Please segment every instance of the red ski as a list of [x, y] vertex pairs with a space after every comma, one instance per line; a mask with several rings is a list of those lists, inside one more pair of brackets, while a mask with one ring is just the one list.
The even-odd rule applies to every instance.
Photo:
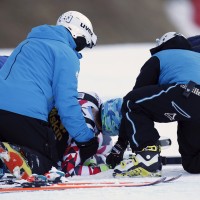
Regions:
[[21, 186], [23, 185], [17, 186], [6, 188], [0, 188], [0, 193], [8, 193], [21, 192], [25, 192], [30, 191], [28, 192], [41, 191], [49, 191], [58, 190], [77, 189], [97, 188], [109, 188], [128, 187], [140, 187], [156, 185], [162, 183], [167, 183], [176, 180], [181, 177], [181, 174], [177, 175], [170, 178], [164, 177], [157, 179], [153, 181], [141, 182], [133, 182], [129, 181], [121, 182], [117, 182], [113, 181], [109, 182], [71, 182], [54, 184], [45, 186], [35, 187], [34, 186], [30, 187], [29, 187], [28, 183], [27, 183], [26, 187]]
[[[128, 181], [122, 182], [124, 181], [120, 182], [108, 181], [110, 182], [71, 182], [63, 183], [63, 185], [88, 185], [99, 184], [97, 185], [101, 184], [105, 184], [107, 185], [118, 184], [122, 185], [125, 184], [132, 184], [134, 183], [135, 185], [135, 182]], [[182, 176], [182, 174], [178, 174], [178, 175], [168, 178], [169, 177], [162, 177], [165, 179], [161, 182], [165, 183], [170, 182], [176, 180]], [[152, 183], [150, 182], [142, 182], [142, 184], [148, 183]], [[59, 185], [62, 185], [62, 183], [59, 183]]]
[[138, 183], [134, 182], [128, 182], [122, 183], [124, 182], [118, 183], [111, 182], [107, 183], [102, 183], [104, 182], [98, 183], [91, 182], [89, 183], [76, 183], [78, 182], [72, 183], [54, 184], [49, 186], [45, 186], [29, 188], [17, 187], [6, 188], [2, 188], [0, 189], [0, 193], [11, 193], [16, 192], [39, 191], [49, 191], [58, 190], [77, 189], [96, 188], [107, 188], [126, 187], [138, 187], [155, 185], [163, 182], [166, 178], [165, 176], [154, 181], [146, 182], [142, 182]]

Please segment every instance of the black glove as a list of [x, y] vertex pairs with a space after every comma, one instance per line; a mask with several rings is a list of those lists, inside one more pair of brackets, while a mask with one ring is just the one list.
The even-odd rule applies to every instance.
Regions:
[[99, 144], [98, 143], [98, 139], [99, 138], [95, 137], [93, 138], [87, 142], [76, 142], [77, 146], [79, 147], [80, 151], [81, 164], [82, 164], [89, 158], [95, 154], [96, 154]]
[[126, 148], [126, 146], [122, 146], [118, 141], [113, 147], [110, 154], [108, 155], [106, 159], [106, 163], [110, 166], [110, 168], [114, 169], [116, 165], [118, 165], [123, 159], [124, 152]]

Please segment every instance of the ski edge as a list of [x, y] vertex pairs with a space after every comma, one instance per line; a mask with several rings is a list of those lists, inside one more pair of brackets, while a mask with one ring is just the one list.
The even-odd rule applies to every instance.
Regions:
[[166, 183], [174, 181], [178, 179], [182, 176], [182, 173], [179, 174], [170, 178], [166, 178], [163, 182]]

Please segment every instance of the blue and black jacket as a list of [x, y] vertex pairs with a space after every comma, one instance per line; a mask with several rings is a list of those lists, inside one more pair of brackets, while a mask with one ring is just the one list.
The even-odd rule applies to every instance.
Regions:
[[[194, 51], [187, 39], [181, 36], [177, 36], [172, 39], [166, 42], [161, 45], [150, 50], [152, 56], [142, 67], [139, 75], [137, 78], [134, 88], [138, 88], [144, 86], [158, 84], [158, 85], [169, 84], [175, 84], [173, 83], [182, 84], [186, 84], [190, 81], [192, 81], [199, 85], [200, 85], [200, 53]], [[181, 61], [180, 59], [181, 56]]]

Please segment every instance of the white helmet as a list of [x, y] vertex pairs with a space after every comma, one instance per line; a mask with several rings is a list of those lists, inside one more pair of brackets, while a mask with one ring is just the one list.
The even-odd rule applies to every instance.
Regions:
[[74, 38], [80, 37], [84, 37], [86, 40], [87, 46], [91, 48], [96, 45], [97, 39], [97, 37], [93, 31], [93, 29], [92, 25], [90, 21], [87, 17], [80, 13], [76, 11], [68, 11], [60, 16], [57, 21], [56, 25], [61, 25], [65, 27], [69, 30], [73, 37]]
[[165, 33], [160, 39], [156, 39], [156, 43], [158, 47], [159, 46], [164, 43], [173, 38], [176, 36], [181, 36], [185, 37], [185, 36], [179, 33], [175, 32], [167, 32], [169, 33]]

